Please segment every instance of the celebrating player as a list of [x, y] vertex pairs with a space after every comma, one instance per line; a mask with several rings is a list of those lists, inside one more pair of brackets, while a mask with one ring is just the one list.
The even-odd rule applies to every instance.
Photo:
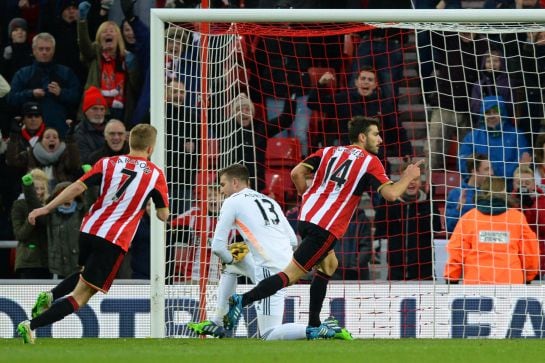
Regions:
[[[309, 319], [306, 333], [307, 339], [330, 338], [336, 334], [327, 324], [321, 323], [320, 314], [329, 279], [337, 268], [338, 262], [333, 250], [336, 240], [342, 237], [362, 194], [370, 186], [377, 190], [386, 200], [393, 201], [400, 197], [413, 179], [419, 177], [422, 160], [407, 167], [398, 182], [394, 183], [388, 178], [382, 165], [376, 155], [382, 142], [379, 132], [379, 122], [375, 119], [357, 116], [349, 122], [349, 138], [353, 145], [327, 147], [319, 150], [294, 167], [291, 173], [292, 179], [298, 191], [303, 197], [298, 226], [302, 241], [293, 255], [293, 259], [284, 270], [263, 280], [253, 289], [242, 295], [235, 294], [230, 298], [227, 318], [232, 325], [236, 324], [242, 312], [242, 307], [272, 295], [281, 289], [296, 282], [314, 266], [318, 268], [311, 283], [310, 290]], [[306, 176], [314, 171], [314, 178], [312, 183], [307, 189]]]
[[[218, 287], [218, 303], [215, 317], [200, 323], [190, 323], [189, 328], [197, 333], [220, 337], [224, 337], [223, 316], [228, 312], [228, 298], [235, 292], [238, 274], [248, 276], [254, 281], [260, 281], [267, 277], [280, 272], [287, 266], [292, 257], [292, 248], [297, 242], [295, 234], [280, 207], [273, 199], [249, 188], [249, 171], [244, 165], [234, 164], [219, 172], [221, 189], [227, 198], [222, 205], [212, 244], [212, 250], [226, 265]], [[284, 290], [279, 289], [258, 302], [256, 306], [259, 332], [262, 338], [266, 340], [284, 339], [289, 340], [304, 339], [306, 335], [304, 324], [282, 324], [284, 312]], [[345, 329], [341, 329], [334, 318], [330, 318], [327, 322], [339, 339], [351, 339], [350, 335]], [[228, 246], [229, 234], [235, 227], [242, 236], [252, 254], [247, 254], [245, 244], [236, 243]], [[232, 328], [234, 324], [226, 327]]]
[[[59, 206], [81, 194], [91, 185], [96, 184], [101, 185], [101, 193], [82, 222], [80, 229], [80, 264], [83, 270], [68, 277], [50, 292], [41, 293], [33, 310], [33, 319], [21, 322], [17, 328], [18, 334], [23, 337], [25, 343], [34, 343], [33, 330], [60, 320], [84, 306], [97, 291], [107, 293], [115, 277], [144, 212], [147, 201], [151, 197], [157, 209], [157, 217], [164, 222], [169, 217], [167, 184], [163, 173], [158, 167], [148, 160], [154, 149], [157, 132], [153, 125], [139, 124], [131, 130], [129, 140], [130, 154], [104, 158], [100, 160], [84, 175], [65, 189], [61, 193], [45, 206], [34, 210], [28, 216], [29, 223], [34, 225], [37, 218], [48, 214]], [[69, 293], [68, 297], [60, 298]]]

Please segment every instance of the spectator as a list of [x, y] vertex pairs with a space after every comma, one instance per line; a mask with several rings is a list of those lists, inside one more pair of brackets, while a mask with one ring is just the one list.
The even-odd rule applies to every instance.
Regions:
[[[57, 278], [64, 278], [81, 269], [79, 265], [79, 229], [84, 216], [88, 208], [82, 197], [79, 196], [74, 199], [69, 201], [58, 207], [49, 215], [45, 217], [47, 228], [49, 271]], [[65, 181], [57, 184], [47, 202], [51, 200], [72, 183]]]
[[[400, 82], [403, 78], [403, 45], [408, 39], [408, 32], [398, 28], [389, 28], [385, 29], [375, 28], [360, 34], [360, 41], [356, 51], [355, 60], [352, 64], [352, 81], [355, 81], [359, 75], [359, 71], [365, 67], [368, 67], [376, 70], [377, 75], [381, 82], [381, 97], [395, 104], [399, 93]], [[411, 0], [396, 0], [385, 2], [381, 0], [367, 0], [367, 9], [383, 9], [387, 8], [392, 9], [411, 9]]]
[[483, 182], [493, 175], [493, 171], [491, 164], [486, 155], [476, 154], [466, 159], [466, 167], [468, 175], [463, 176], [461, 185], [450, 190], [447, 197], [445, 212], [446, 222], [446, 229], [448, 233], [452, 233], [460, 217], [475, 207], [475, 197]]
[[56, 38], [55, 62], [66, 66], [73, 70], [77, 77], [80, 84], [84, 84], [86, 80], [87, 72], [80, 59], [79, 53], [74, 50], [78, 49], [77, 24], [79, 19], [78, 4], [78, 0], [58, 0], [58, 13], [54, 20], [47, 30]]
[[53, 61], [55, 50], [55, 39], [48, 33], [40, 33], [33, 38], [32, 47], [35, 60], [33, 64], [22, 68], [16, 72], [11, 83], [12, 89], [8, 96], [8, 103], [14, 107], [21, 107], [25, 102], [32, 101], [38, 102], [42, 108], [44, 121], [46, 125], [57, 129], [63, 138], [69, 128], [65, 121], [70, 115], [75, 113], [75, 108], [79, 100], [81, 92], [80, 85], [74, 72], [70, 69]]
[[6, 165], [14, 167], [18, 167], [21, 175], [27, 172], [27, 165], [22, 160], [27, 157], [28, 150], [33, 148], [42, 136], [46, 128], [43, 120], [41, 108], [39, 104], [35, 102], [26, 102], [22, 108], [22, 128], [19, 123], [19, 119], [14, 119], [12, 126], [6, 152]]
[[545, 32], [529, 33], [528, 41], [523, 43], [521, 60], [522, 62], [522, 75], [526, 93], [527, 107], [523, 104], [521, 108], [524, 116], [528, 115], [528, 119], [521, 119], [518, 123], [519, 128], [533, 136], [528, 137], [529, 141], [535, 141], [541, 130], [541, 122], [544, 117], [544, 107], [545, 99], [543, 91], [543, 86], [545, 83], [545, 73], [541, 70], [545, 69]]
[[93, 152], [89, 157], [89, 164], [94, 164], [101, 158], [110, 156], [127, 154], [129, 151], [126, 128], [121, 120], [111, 119], [106, 124], [104, 131], [104, 137], [105, 143], [101, 148]]
[[328, 90], [328, 86], [334, 80], [334, 76], [328, 72], [324, 73], [318, 82], [318, 88], [310, 91], [308, 102], [309, 107], [313, 110], [320, 111], [335, 121], [324, 126], [326, 145], [348, 144], [348, 123], [353, 116], [361, 116], [378, 118], [381, 125], [381, 136], [384, 142], [385, 154], [378, 157], [385, 162], [385, 156], [400, 157], [410, 157], [413, 153], [412, 148], [405, 129], [400, 124], [392, 102], [380, 99], [377, 90], [378, 85], [375, 72], [370, 68], [364, 66], [359, 72], [354, 84], [354, 88], [331, 95]]
[[98, 28], [94, 42], [89, 38], [88, 25], [86, 18], [87, 14], [80, 5], [80, 20], [78, 24], [78, 39], [81, 56], [89, 71], [85, 85], [85, 89], [93, 86], [99, 89], [105, 98], [110, 111], [111, 117], [122, 120], [126, 124], [131, 121], [136, 101], [140, 91], [139, 76], [137, 61], [134, 55], [126, 50], [119, 26], [111, 21], [105, 21]]
[[141, 77], [140, 82], [142, 86], [134, 112], [132, 120], [129, 120], [131, 125], [144, 122], [149, 124], [150, 94], [150, 32], [148, 26], [142, 22], [138, 16], [135, 16], [134, 10], [134, 6], [137, 0], [121, 0], [121, 7], [125, 17], [121, 25], [122, 34], [128, 51], [134, 54], [137, 59]]
[[295, 95], [285, 101], [283, 111], [279, 116], [272, 120], [267, 121], [263, 120], [256, 114], [254, 104], [246, 94], [242, 93], [237, 96], [233, 102], [232, 114], [234, 126], [234, 129], [241, 127], [242, 131], [232, 133], [227, 140], [222, 143], [225, 148], [236, 148], [224, 151], [234, 153], [233, 162], [243, 162], [247, 167], [250, 173], [251, 187], [256, 190], [261, 191], [265, 189], [265, 157], [267, 140], [281, 131], [291, 126], [294, 118]]
[[21, 164], [16, 166], [23, 168], [26, 162], [26, 170], [38, 168], [43, 170], [48, 177], [50, 183], [49, 188], [51, 191], [57, 183], [65, 181], [74, 181], [81, 175], [80, 166], [80, 161], [78, 148], [71, 134], [68, 135], [66, 142], [61, 141], [58, 131], [53, 128], [46, 128], [44, 132], [35, 145], [27, 152], [26, 157], [20, 159]]
[[444, 165], [444, 157], [448, 148], [444, 143], [450, 139], [454, 139], [456, 143], [463, 138], [471, 125], [470, 120], [468, 97], [471, 93], [471, 86], [478, 82], [478, 59], [489, 48], [485, 39], [478, 39], [476, 33], [432, 32], [431, 42], [434, 48], [434, 63], [435, 69], [433, 87], [428, 97], [428, 102], [432, 107], [429, 128], [431, 163], [432, 169], [442, 169]]
[[11, 42], [3, 49], [2, 68], [2, 73], [8, 82], [11, 82], [14, 74], [21, 68], [32, 64], [33, 60], [33, 54], [31, 45], [28, 41], [27, 30], [28, 29], [26, 20], [19, 18], [15, 18], [10, 21], [8, 28], [8, 35]]
[[[267, 121], [272, 122], [282, 115], [285, 109], [286, 99], [294, 97], [296, 104], [291, 108], [294, 116], [290, 129], [283, 132], [281, 136], [289, 136], [299, 138], [302, 155], [309, 155], [308, 132], [311, 110], [307, 107], [308, 97], [307, 91], [309, 83], [307, 71], [312, 65], [312, 41], [318, 41], [318, 39], [301, 42], [301, 38], [286, 36], [271, 36], [269, 37], [258, 37], [255, 46], [254, 58], [257, 65], [257, 72], [259, 76], [259, 82], [257, 86], [262, 96], [267, 112]], [[316, 4], [310, 1], [294, 1], [274, 0], [272, 1], [259, 1], [259, 8], [306, 8], [319, 7], [323, 4]], [[287, 24], [288, 28], [297, 29], [298, 24]], [[274, 133], [267, 136], [274, 137]]]
[[23, 279], [46, 279], [51, 277], [48, 267], [48, 258], [46, 224], [42, 221], [35, 225], [31, 225], [28, 220], [28, 215], [33, 209], [44, 205], [49, 196], [48, 185], [48, 179], [45, 173], [39, 169], [34, 169], [23, 177], [23, 198], [18, 200], [13, 203], [11, 214], [14, 234], [18, 242], [16, 251], [15, 270], [18, 278]]
[[[410, 182], [405, 192], [397, 201], [387, 202], [383, 205], [376, 207], [375, 224], [375, 239], [387, 239], [388, 280], [433, 280], [432, 243], [434, 231], [441, 231], [440, 213], [435, 206], [432, 210], [431, 204], [422, 188], [422, 180], [420, 176]], [[404, 166], [402, 172], [408, 167]]]
[[90, 156], [104, 145], [105, 141], [104, 136], [106, 109], [107, 111], [107, 104], [105, 99], [98, 88], [92, 86], [85, 91], [82, 104], [83, 117], [75, 127], [75, 132], [74, 137], [79, 148], [82, 164], [89, 164], [91, 161]]
[[[198, 204], [180, 215], [173, 217], [170, 226], [173, 230], [171, 243], [167, 251], [168, 261], [173, 261], [167, 268], [168, 276], [175, 276], [178, 272], [182, 281], [198, 281], [201, 277], [200, 267], [201, 265], [201, 239], [202, 235], [199, 229], [199, 220], [202, 216], [203, 205]], [[221, 206], [222, 198], [219, 185], [211, 184], [207, 187], [206, 210], [206, 214], [204, 230], [206, 237], [211, 240], [213, 236]], [[207, 247], [207, 255], [206, 259], [209, 263], [210, 268], [208, 272], [209, 283], [210, 282], [219, 280], [219, 258], [215, 255], [211, 253], [210, 247]], [[174, 258], [181, 255], [181, 261]], [[173, 266], [179, 262], [180, 266]], [[178, 248], [179, 252], [175, 253]]]
[[151, 232], [150, 225], [151, 221], [150, 219], [151, 201], [150, 199], [146, 205], [145, 212], [141, 220], [135, 235], [132, 241], [130, 250], [131, 260], [132, 279], [150, 279], [150, 240]]
[[524, 215], [530, 227], [535, 232], [539, 242], [540, 256], [540, 277], [545, 270], [545, 195], [542, 189], [537, 186], [534, 178], [532, 169], [526, 165], [522, 165], [515, 170], [513, 177], [513, 196]]
[[479, 82], [472, 87], [471, 96], [471, 111], [472, 117], [476, 125], [483, 115], [483, 100], [487, 97], [497, 97], [502, 99], [504, 103], [506, 113], [502, 113], [502, 117], [507, 117], [511, 118], [516, 117], [514, 106], [519, 100], [518, 89], [518, 82], [507, 72], [503, 53], [498, 49], [490, 49], [490, 52], [482, 57], [479, 74]]
[[166, 123], [167, 131], [167, 165], [176, 165], [176, 168], [167, 168], [166, 174], [170, 189], [169, 194], [174, 202], [171, 208], [173, 213], [180, 214], [188, 210], [192, 206], [193, 196], [193, 189], [199, 161], [199, 154], [201, 138], [200, 123], [198, 115], [185, 103], [186, 99], [185, 85], [180, 81], [172, 79], [168, 80], [168, 84], [166, 90], [166, 114], [167, 120], [172, 120]]
[[507, 112], [502, 98], [495, 96], [489, 96], [484, 98], [482, 105], [482, 113], [484, 117], [478, 128], [467, 134], [462, 141], [459, 148], [459, 169], [463, 174], [467, 174], [466, 163], [466, 159], [472, 155], [477, 153], [487, 155], [492, 164], [493, 172], [494, 176], [504, 177], [508, 178], [508, 186], [511, 187], [511, 178], [515, 169], [519, 163], [527, 163], [531, 162], [530, 149], [526, 139], [523, 134], [517, 132], [515, 128], [507, 116]]
[[448, 258], [445, 268], [444, 275], [446, 280], [456, 283], [463, 277], [463, 284], [522, 284], [531, 282], [538, 275], [539, 265], [539, 248], [536, 236], [529, 226], [524, 215], [518, 209], [507, 207], [507, 196], [504, 179], [497, 177], [492, 177], [483, 184], [477, 196], [477, 206], [461, 217], [447, 245]]

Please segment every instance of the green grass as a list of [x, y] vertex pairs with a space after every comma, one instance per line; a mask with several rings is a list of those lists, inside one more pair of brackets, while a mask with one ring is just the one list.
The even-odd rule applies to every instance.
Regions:
[[352, 363], [366, 362], [441, 363], [459, 363], [540, 362], [545, 356], [545, 344], [541, 339], [521, 340], [436, 340], [426, 339], [366, 340], [342, 341], [335, 340], [299, 341], [280, 341], [266, 342], [258, 340], [241, 339], [62, 339], [42, 338], [37, 340], [36, 345], [24, 345], [20, 339], [0, 339], [0, 362], [78, 362], [104, 363], [108, 362], [125, 363], [153, 362], [164, 363], [170, 362], [185, 363], [233, 362], [240, 363], [249, 362], [253, 363], [272, 362], [286, 363], [297, 362]]

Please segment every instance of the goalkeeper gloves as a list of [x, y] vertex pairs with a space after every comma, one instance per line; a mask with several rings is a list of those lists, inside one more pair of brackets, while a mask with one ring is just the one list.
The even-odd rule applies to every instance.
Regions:
[[248, 246], [243, 242], [235, 242], [228, 246], [228, 248], [233, 258], [233, 259], [231, 263], [237, 263], [243, 260], [246, 255], [248, 254], [249, 250]]

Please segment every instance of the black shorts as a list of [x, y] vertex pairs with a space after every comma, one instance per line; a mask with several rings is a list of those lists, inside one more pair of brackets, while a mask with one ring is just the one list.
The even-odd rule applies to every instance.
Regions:
[[332, 250], [337, 240], [335, 236], [328, 231], [315, 224], [303, 221], [298, 221], [298, 232], [302, 239], [302, 241], [298, 247], [294, 252], [293, 257], [294, 261], [305, 271], [310, 271], [312, 268], [326, 257], [330, 250]]
[[125, 251], [120, 247], [100, 237], [85, 233], [80, 233], [79, 241], [80, 251], [79, 261], [80, 265], [84, 267], [81, 276], [83, 282], [95, 289], [104, 293], [108, 292], [111, 285], [116, 276], [125, 255]]

